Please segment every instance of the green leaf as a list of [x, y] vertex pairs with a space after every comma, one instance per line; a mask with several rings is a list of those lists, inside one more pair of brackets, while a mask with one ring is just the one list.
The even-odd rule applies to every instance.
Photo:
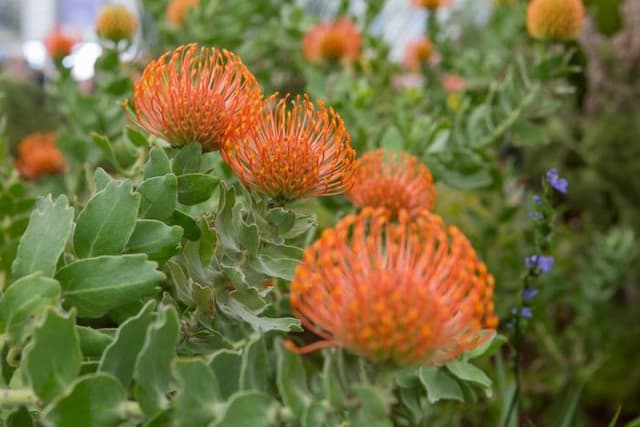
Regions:
[[81, 350], [84, 357], [97, 357], [101, 356], [106, 348], [112, 343], [113, 339], [112, 335], [90, 327], [80, 326], [76, 326], [76, 330], [80, 341]]
[[327, 426], [327, 408], [321, 402], [314, 401], [310, 405], [306, 407], [300, 419], [301, 427], [322, 427]]
[[200, 227], [201, 235], [199, 245], [199, 253], [201, 264], [202, 266], [206, 267], [210, 265], [213, 259], [213, 255], [214, 255], [217, 244], [217, 236], [214, 229], [211, 228], [206, 218], [202, 218], [200, 222]]
[[216, 232], [218, 236], [218, 240], [224, 248], [238, 252], [240, 248], [236, 241], [234, 235], [233, 212], [233, 208], [235, 204], [235, 189], [229, 188], [223, 183], [220, 188], [220, 196], [218, 206], [218, 212], [216, 216], [215, 224]]
[[116, 157], [110, 140], [105, 136], [95, 133], [91, 133], [91, 138], [93, 142], [103, 153], [106, 158], [112, 165], [117, 171], [122, 171], [122, 168]]
[[173, 171], [176, 175], [180, 175], [192, 173], [197, 173], [200, 171], [201, 155], [202, 150], [200, 145], [196, 143], [191, 143], [181, 148], [173, 161]]
[[486, 389], [488, 396], [490, 398], [492, 381], [482, 370], [468, 362], [460, 360], [452, 360], [446, 364], [447, 369], [458, 378], [462, 380], [474, 383]]
[[198, 173], [191, 173], [178, 176], [178, 198], [179, 202], [185, 205], [193, 205], [204, 202], [210, 198], [213, 192], [219, 184], [220, 180], [214, 176]]
[[302, 258], [304, 252], [301, 248], [285, 245], [271, 245], [261, 248], [256, 261], [251, 264], [256, 270], [268, 276], [273, 277], [281, 278], [289, 281], [293, 279], [295, 270]]
[[361, 403], [361, 407], [356, 410], [353, 419], [352, 427], [394, 427], [388, 417], [387, 404], [380, 390], [370, 386], [359, 384], [353, 387], [353, 390], [358, 397]]
[[226, 315], [236, 319], [242, 320], [250, 324], [256, 331], [264, 333], [273, 330], [277, 330], [286, 332], [302, 330], [298, 319], [289, 317], [277, 318], [259, 317], [241, 303], [226, 292], [222, 292], [217, 295], [218, 299], [218, 306], [222, 312]]
[[124, 419], [122, 407], [126, 400], [126, 394], [124, 389], [118, 381], [110, 375], [100, 373], [84, 377], [74, 383], [70, 393], [55, 401], [44, 413], [44, 421], [47, 426], [115, 427]]
[[149, 155], [149, 159], [145, 165], [144, 172], [144, 176], [145, 180], [149, 179], [153, 177], [163, 176], [171, 173], [171, 168], [170, 161], [164, 149], [157, 147], [153, 147], [150, 151]]
[[239, 381], [240, 371], [242, 364], [242, 358], [240, 354], [231, 350], [223, 349], [214, 353], [209, 364], [210, 369], [214, 372], [219, 388], [222, 399], [225, 400], [229, 398], [232, 394], [239, 390]]
[[445, 399], [464, 401], [464, 395], [462, 390], [456, 381], [448, 375], [444, 369], [433, 367], [423, 367], [419, 369], [419, 378], [427, 393], [427, 397], [430, 403], [434, 403], [440, 400]]
[[22, 278], [12, 284], [5, 292], [0, 302], [0, 331], [8, 336], [9, 344], [14, 345], [21, 343], [32, 331], [48, 307], [56, 305], [60, 299], [61, 291], [57, 281], [50, 278], [42, 277], [42, 273], [37, 272]]
[[176, 176], [172, 174], [147, 178], [140, 186], [137, 191], [141, 194], [140, 212], [140, 216], [151, 219], [165, 220], [171, 217], [175, 209], [177, 200], [177, 190], [178, 182]]
[[268, 211], [265, 218], [271, 224], [276, 228], [278, 235], [281, 235], [290, 231], [294, 225], [296, 221], [296, 217], [295, 212], [289, 209], [281, 207], [276, 207]]
[[94, 174], [94, 178], [95, 192], [98, 192], [104, 189], [109, 183], [113, 181], [110, 175], [101, 168], [97, 168]]
[[134, 145], [140, 147], [148, 147], [149, 143], [147, 137], [140, 131], [129, 126], [127, 126], [125, 131], [128, 140]]
[[24, 406], [22, 406], [16, 410], [9, 415], [6, 420], [4, 424], [5, 427], [33, 427], [34, 423], [30, 413]]
[[136, 255], [104, 256], [80, 260], [67, 265], [59, 271], [56, 277], [61, 284], [66, 304], [77, 308], [79, 317], [99, 317], [105, 314], [110, 310], [154, 294], [156, 291], [155, 284], [164, 278], [164, 274], [158, 271], [156, 262], [147, 261], [146, 255], [134, 254]]
[[74, 312], [67, 314], [59, 314], [54, 308], [50, 308], [47, 312], [44, 322], [35, 332], [31, 342], [26, 348], [22, 365], [25, 376], [37, 396], [44, 402], [48, 402], [65, 391], [68, 385], [75, 379], [79, 372], [82, 358], [78, 336], [75, 327], [75, 316]]
[[127, 181], [115, 181], [108, 184], [105, 189], [95, 194], [88, 202], [78, 217], [74, 234], [74, 247], [76, 255], [81, 258], [86, 258], [104, 255], [113, 255], [120, 254], [124, 249], [134, 228], [141, 196], [132, 192], [132, 184]]
[[345, 394], [343, 385], [340, 379], [338, 368], [337, 350], [327, 350], [325, 353], [322, 377], [325, 395], [330, 404], [336, 407], [340, 407], [348, 397]]
[[201, 233], [199, 226], [195, 219], [189, 215], [178, 210], [174, 210], [172, 217], [173, 222], [183, 228], [184, 232], [184, 237], [192, 241], [196, 241], [200, 239]]
[[213, 420], [216, 414], [213, 406], [220, 400], [220, 394], [216, 378], [210, 368], [201, 360], [194, 359], [192, 360], [180, 360], [176, 362], [174, 369], [178, 386], [177, 396], [175, 402], [175, 417], [178, 425], [197, 427], [206, 426]]
[[466, 361], [480, 357], [490, 355], [496, 351], [503, 345], [509, 341], [504, 335], [498, 334], [493, 330], [485, 330], [481, 332], [484, 334], [490, 334], [491, 336], [487, 339], [480, 345], [477, 347], [464, 353], [462, 359]]
[[155, 305], [155, 301], [151, 300], [143, 307], [137, 315], [126, 320], [118, 329], [116, 335], [111, 343], [105, 350], [100, 361], [98, 371], [108, 373], [112, 375], [119, 380], [123, 387], [128, 388], [133, 375], [135, 364], [139, 353], [144, 343], [148, 328], [152, 321]]
[[518, 147], [535, 146], [545, 145], [552, 141], [549, 133], [545, 131], [545, 129], [524, 120], [519, 120], [511, 127], [510, 132], [513, 144]]
[[290, 408], [296, 417], [300, 417], [307, 406], [311, 404], [312, 399], [307, 384], [306, 373], [300, 356], [285, 348], [282, 342], [279, 340], [275, 342], [276, 354], [277, 354], [276, 379], [278, 390], [283, 402]]
[[236, 393], [229, 402], [222, 415], [220, 420], [213, 423], [211, 427], [267, 427], [276, 425], [276, 419], [277, 403], [273, 397], [256, 391], [246, 391]]
[[177, 252], [177, 247], [181, 241], [183, 233], [183, 229], [178, 226], [169, 226], [160, 221], [154, 220], [137, 220], [134, 231], [127, 245], [127, 252], [134, 253], [142, 253], [147, 254], [150, 260], [161, 262], [165, 261]]
[[267, 392], [269, 387], [267, 375], [269, 364], [269, 360], [264, 339], [264, 335], [255, 335], [253, 339], [248, 343], [244, 349], [242, 357], [242, 363], [240, 371], [240, 385], [241, 389]]
[[175, 309], [169, 306], [163, 306], [158, 310], [157, 319], [149, 326], [146, 338], [135, 365], [134, 374], [136, 385], [134, 393], [143, 411], [150, 416], [168, 407], [169, 403], [167, 395], [172, 376], [171, 363], [175, 355], [175, 349], [180, 337], [180, 325], [178, 315]]
[[12, 266], [12, 275], [16, 279], [40, 270], [45, 276], [51, 276], [55, 273], [56, 265], [63, 251], [69, 237], [73, 220], [74, 209], [69, 207], [67, 198], [63, 195], [58, 197], [54, 203], [50, 196], [37, 202], [36, 209], [32, 214], [27, 228], [20, 241], [15, 259]]

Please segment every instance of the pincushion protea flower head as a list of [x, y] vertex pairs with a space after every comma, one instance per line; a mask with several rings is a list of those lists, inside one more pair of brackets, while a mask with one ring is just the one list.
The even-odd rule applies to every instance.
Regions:
[[179, 27], [185, 24], [187, 14], [189, 9], [196, 8], [199, 4], [199, 0], [171, 0], [166, 9], [165, 16], [166, 21], [175, 26]]
[[441, 7], [447, 6], [450, 4], [450, 0], [412, 0], [412, 4], [416, 7], [420, 7], [425, 8], [431, 10], [435, 10]]
[[138, 24], [136, 18], [128, 8], [120, 4], [106, 5], [100, 12], [96, 21], [96, 31], [99, 37], [117, 43], [122, 40], [131, 40], [135, 34]]
[[201, 144], [205, 150], [217, 150], [226, 138], [240, 133], [261, 109], [262, 94], [256, 79], [236, 55], [228, 51], [188, 44], [166, 53], [145, 67], [141, 78], [134, 84], [133, 105], [135, 117], [129, 112], [130, 119], [148, 132], [164, 139], [176, 147], [193, 142]]
[[44, 40], [44, 44], [49, 55], [49, 56], [55, 60], [59, 60], [67, 56], [71, 53], [72, 47], [77, 43], [77, 39], [64, 33], [58, 26], [48, 33]]
[[404, 64], [407, 69], [414, 71], [420, 70], [422, 66], [430, 61], [434, 54], [434, 46], [428, 38], [423, 36], [423, 37], [408, 42], [405, 49], [404, 60]]
[[29, 179], [35, 179], [46, 174], [56, 174], [64, 172], [66, 168], [66, 163], [62, 154], [58, 149], [55, 143], [55, 135], [52, 133], [35, 133], [27, 136], [19, 143], [17, 150], [17, 157], [15, 161], [15, 167], [24, 178]]
[[320, 239], [306, 250], [302, 262], [297, 268], [291, 287], [290, 301], [293, 312], [306, 328], [325, 339], [297, 350], [302, 353], [325, 347], [344, 347], [374, 362], [391, 363], [399, 366], [416, 365], [439, 365], [480, 344], [491, 335], [482, 332], [483, 327], [495, 324], [491, 299], [493, 280], [475, 254], [469, 242], [457, 228], [445, 226], [441, 218], [424, 210], [413, 220], [403, 213], [397, 222], [389, 221], [386, 211], [367, 208], [358, 215], [347, 216], [332, 229], [325, 230]]
[[355, 153], [351, 146], [351, 139], [340, 116], [331, 108], [327, 108], [322, 101], [317, 101], [317, 106], [306, 96], [290, 100], [287, 96], [276, 103], [275, 95], [265, 101], [261, 117], [240, 138], [228, 138], [221, 152], [223, 158], [242, 182], [250, 188], [280, 201], [288, 201], [297, 199], [324, 196], [342, 193], [353, 184], [353, 165]]
[[320, 23], [309, 30], [304, 37], [303, 42], [303, 54], [304, 58], [311, 62], [317, 63], [321, 62], [340, 61], [347, 63], [356, 61], [359, 57], [362, 49], [360, 32], [354, 23], [349, 18], [342, 18], [332, 23]]
[[571, 40], [576, 38], [579, 34], [582, 28], [585, 17], [585, 11], [582, 0], [533, 0], [528, 4], [527, 15], [527, 29], [531, 36], [537, 39], [550, 40]]
[[417, 216], [421, 210], [432, 210], [436, 199], [432, 176], [427, 166], [415, 157], [407, 153], [399, 153], [382, 149], [365, 153], [355, 164], [354, 186], [346, 193], [346, 197], [355, 205], [359, 207], [385, 207], [394, 217], [403, 209], [411, 216]]

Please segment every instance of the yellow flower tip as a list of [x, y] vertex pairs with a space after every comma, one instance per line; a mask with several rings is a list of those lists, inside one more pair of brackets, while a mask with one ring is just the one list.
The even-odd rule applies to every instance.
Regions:
[[100, 38], [117, 43], [123, 40], [130, 41], [134, 36], [138, 26], [137, 20], [134, 14], [126, 7], [120, 4], [112, 4], [104, 7], [100, 12], [96, 21], [96, 32]]
[[171, 0], [166, 9], [165, 16], [166, 21], [176, 27], [180, 27], [185, 24], [188, 12], [190, 9], [194, 9], [198, 7], [200, 0]]
[[527, 15], [527, 28], [530, 35], [534, 38], [544, 40], [552, 40], [563, 41], [575, 39], [579, 34], [583, 26], [585, 15], [585, 10], [582, 0], [533, 0], [528, 4]]

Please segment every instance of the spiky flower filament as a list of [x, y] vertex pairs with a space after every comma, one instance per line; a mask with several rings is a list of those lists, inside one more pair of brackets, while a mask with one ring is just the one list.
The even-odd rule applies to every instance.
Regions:
[[317, 101], [317, 106], [306, 96], [302, 97], [298, 96], [292, 100], [286, 97], [277, 102], [275, 95], [265, 101], [262, 113], [256, 122], [240, 138], [228, 138], [221, 153], [223, 158], [243, 183], [251, 189], [282, 201], [331, 195], [342, 193], [353, 184], [353, 165], [355, 153], [351, 146], [351, 139], [340, 116], [331, 108], [326, 107], [322, 101]]
[[355, 352], [372, 361], [400, 365], [439, 365], [482, 343], [490, 334], [481, 334], [483, 320], [494, 309], [485, 296], [492, 294], [493, 283], [468, 241], [456, 227], [447, 227], [440, 217], [424, 210], [413, 220], [402, 210], [397, 221], [392, 221], [383, 209], [366, 208], [360, 214], [347, 216], [332, 229], [326, 230], [318, 241], [308, 248], [292, 282], [290, 298], [292, 310], [306, 328], [325, 339], [299, 351], [303, 352], [326, 346], [340, 346]]
[[405, 209], [411, 216], [415, 216], [424, 209], [431, 210], [434, 206], [436, 198], [432, 176], [427, 166], [416, 157], [404, 152], [400, 153], [388, 150], [378, 149], [364, 154], [355, 164], [354, 183], [353, 187], [346, 193], [346, 197], [355, 205], [359, 207], [383, 207], [389, 210], [392, 216], [396, 216], [401, 209]]
[[166, 140], [173, 145], [179, 146], [193, 142], [199, 143], [207, 150], [217, 150], [225, 138], [240, 134], [255, 117], [261, 105], [262, 95], [256, 80], [237, 55], [223, 49], [188, 44], [166, 53], [146, 67], [141, 77], [134, 85], [133, 102], [135, 117], [129, 116], [132, 121], [150, 133]]

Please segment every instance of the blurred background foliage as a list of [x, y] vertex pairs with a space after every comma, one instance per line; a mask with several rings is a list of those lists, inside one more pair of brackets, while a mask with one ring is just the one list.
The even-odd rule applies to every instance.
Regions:
[[[182, 43], [193, 42], [229, 49], [240, 55], [267, 93], [309, 93], [313, 98], [325, 100], [342, 115], [358, 152], [380, 147], [412, 152], [428, 164], [438, 183], [437, 212], [464, 230], [497, 279], [496, 302], [498, 313], [506, 319], [517, 300], [524, 259], [532, 250], [529, 211], [533, 205], [531, 197], [539, 188], [539, 179], [550, 167], [557, 167], [570, 182], [557, 233], [554, 273], [545, 277], [525, 341], [522, 419], [535, 425], [606, 425], [619, 406], [622, 420], [630, 420], [640, 412], [640, 280], [638, 232], [640, 225], [640, 129], [640, 0], [586, 0], [590, 20], [578, 42], [565, 47], [531, 42], [524, 24], [525, 1], [496, 1], [486, 21], [476, 20], [476, 7], [458, 7], [427, 28], [438, 54], [437, 61], [423, 68], [416, 83], [400, 84], [398, 78], [407, 75], [398, 61], [390, 58], [393, 47], [382, 38], [376, 26], [386, 2], [374, 0], [357, 9], [344, 0], [329, 8], [324, 2], [202, 0], [200, 7], [188, 11], [185, 24], [177, 26], [165, 20], [166, 1], [143, 0], [142, 29], [135, 61], [123, 63], [115, 51], [105, 50], [97, 66], [98, 74], [89, 93], [83, 91], [66, 75], [49, 76], [47, 85], [0, 77], [1, 106], [7, 122], [3, 132], [10, 153], [21, 138], [35, 130], [57, 129], [59, 146], [72, 163], [64, 181], [21, 184], [9, 167], [0, 171], [0, 187], [3, 264], [15, 253], [15, 239], [26, 226], [25, 206], [32, 206], [33, 196], [50, 191], [87, 196], [87, 172], [101, 166], [116, 175], [136, 161], [135, 137], [121, 130], [126, 122], [121, 102], [131, 96], [131, 85], [147, 61]], [[332, 15], [350, 15], [363, 33], [364, 57], [350, 65], [309, 63], [302, 57], [301, 38], [313, 25]], [[495, 399], [486, 399], [473, 406], [454, 403], [438, 406], [429, 416], [429, 425], [488, 425], [484, 419], [498, 420], [504, 410]], [[307, 203], [304, 208], [318, 215], [319, 231], [351, 208], [341, 196]], [[483, 365], [496, 383], [496, 396], [509, 396], [507, 349]], [[465, 79], [464, 91], [446, 91], [441, 81], [451, 73]], [[113, 143], [111, 150], [90, 135], [94, 132], [107, 136]]]

